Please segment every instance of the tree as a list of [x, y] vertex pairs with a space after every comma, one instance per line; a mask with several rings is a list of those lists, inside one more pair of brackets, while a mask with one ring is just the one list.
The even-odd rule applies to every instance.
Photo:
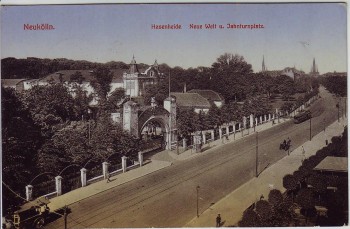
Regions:
[[283, 98], [289, 101], [290, 97], [295, 94], [295, 87], [293, 79], [292, 80], [289, 76], [281, 75], [275, 78], [275, 85], [277, 85], [277, 92], [281, 94], [282, 94]]
[[281, 204], [283, 201], [283, 197], [281, 191], [276, 189], [274, 189], [270, 191], [268, 197], [268, 202], [272, 204], [273, 206], [277, 206]]
[[213, 106], [209, 109], [208, 116], [208, 120], [207, 118], [208, 124], [208, 126], [211, 128], [217, 128], [223, 124], [223, 122], [220, 109], [218, 107], [214, 106]]
[[94, 77], [95, 78], [91, 81], [91, 85], [95, 90], [98, 95], [100, 100], [102, 105], [107, 100], [107, 96], [110, 90], [110, 85], [112, 81], [113, 77], [113, 74], [108, 68], [104, 67], [99, 67], [95, 69], [92, 74]]
[[[42, 139], [40, 131], [40, 127], [37, 126], [32, 118], [30, 113], [23, 103], [18, 97], [16, 93], [13, 89], [6, 88], [2, 88], [1, 93], [2, 129], [2, 180], [13, 190], [18, 193], [23, 194], [24, 188], [28, 183], [32, 174], [36, 172], [35, 162], [38, 148], [42, 145]], [[3, 185], [3, 209], [5, 209], [11, 204], [15, 204], [21, 202], [22, 200], [18, 198], [5, 187]]]
[[193, 111], [195, 110], [189, 109], [179, 109], [177, 113], [177, 123], [178, 133], [182, 136], [186, 138], [188, 138], [191, 134], [192, 133], [199, 129], [198, 114]]
[[80, 71], [76, 71], [75, 73], [70, 76], [70, 80], [71, 82], [75, 82], [79, 84], [82, 84], [84, 79], [84, 77], [83, 77], [81, 72]]
[[321, 194], [325, 193], [327, 189], [327, 181], [324, 176], [317, 173], [314, 174], [313, 174], [307, 179], [307, 183], [313, 187], [315, 192], [317, 192], [319, 196], [319, 201], [321, 201]]
[[260, 218], [259, 217], [257, 213], [252, 209], [246, 209], [248, 210], [244, 211], [241, 221], [238, 222], [239, 227], [257, 227], [261, 226]]
[[51, 139], [48, 140], [39, 151], [38, 158], [38, 165], [40, 168], [41, 172], [53, 172], [57, 174], [64, 168], [69, 165], [74, 164], [79, 164], [82, 168], [84, 163], [91, 157], [91, 153], [89, 144], [88, 133], [88, 123], [84, 122], [72, 122], [72, 123], [54, 134]]
[[154, 96], [157, 103], [158, 104], [163, 104], [163, 102], [169, 95], [169, 85], [166, 78], [157, 84], [146, 85], [145, 88], [144, 98], [145, 104], [150, 105], [152, 96], [153, 98]]
[[261, 224], [258, 226], [271, 226], [271, 223], [273, 215], [272, 207], [268, 201], [264, 200], [259, 200], [256, 204], [256, 211], [260, 219]]
[[312, 190], [305, 188], [307, 189], [301, 189], [298, 193], [297, 197], [296, 198], [296, 202], [303, 208], [302, 211], [304, 214], [307, 220], [310, 215], [311, 217], [311, 214], [315, 208], [315, 200], [313, 195], [314, 195]]
[[126, 156], [135, 157], [139, 150], [139, 142], [136, 137], [132, 136], [128, 133], [122, 129], [122, 127], [117, 124], [113, 124], [110, 117], [107, 115], [103, 116], [100, 116], [95, 126], [92, 130], [92, 135], [90, 144], [93, 157], [99, 160], [106, 160], [114, 154], [118, 154], [120, 156]]
[[298, 183], [294, 176], [289, 174], [287, 174], [287, 175], [283, 177], [283, 187], [287, 189], [287, 191], [292, 193], [292, 199], [294, 195], [294, 191], [297, 189]]
[[252, 66], [245, 61], [243, 56], [241, 56], [237, 54], [224, 53], [224, 54], [218, 57], [215, 63], [212, 64], [212, 68], [218, 72], [219, 73], [223, 72], [232, 73], [236, 73], [245, 74], [252, 73]]
[[65, 86], [58, 84], [52, 84], [54, 85], [40, 86], [36, 86], [29, 90], [25, 92], [23, 96], [23, 100], [26, 106], [30, 111], [36, 124], [40, 126], [45, 136], [51, 136], [58, 128], [59, 130], [59, 125], [71, 120], [78, 120], [79, 118], [77, 111], [75, 108], [74, 99]]

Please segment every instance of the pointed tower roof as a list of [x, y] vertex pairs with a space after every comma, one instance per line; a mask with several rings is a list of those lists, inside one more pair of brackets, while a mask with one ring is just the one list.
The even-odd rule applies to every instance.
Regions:
[[265, 72], [267, 70], [265, 64], [264, 60], [264, 56], [263, 54], [262, 68], [262, 72]]
[[130, 68], [129, 71], [130, 69], [130, 74], [136, 73], [140, 73], [139, 72], [136, 61], [134, 55], [133, 56], [132, 60], [130, 64]]

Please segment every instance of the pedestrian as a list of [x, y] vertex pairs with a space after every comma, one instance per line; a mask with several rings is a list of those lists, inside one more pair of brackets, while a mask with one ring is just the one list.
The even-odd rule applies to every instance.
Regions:
[[302, 163], [305, 159], [305, 151], [303, 145], [302, 148]]
[[220, 227], [221, 225], [221, 217], [219, 213], [218, 216], [216, 218], [216, 227]]
[[108, 172], [107, 174], [107, 183], [111, 182], [110, 178], [110, 174]]

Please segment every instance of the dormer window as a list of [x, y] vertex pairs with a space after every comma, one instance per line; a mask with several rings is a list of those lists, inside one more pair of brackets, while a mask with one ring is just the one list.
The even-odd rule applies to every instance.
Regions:
[[154, 71], [151, 71], [150, 74], [151, 77], [154, 77]]

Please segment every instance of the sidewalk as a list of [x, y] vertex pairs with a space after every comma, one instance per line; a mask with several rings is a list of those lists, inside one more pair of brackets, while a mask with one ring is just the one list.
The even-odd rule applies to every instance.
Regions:
[[[257, 131], [262, 131], [274, 127], [290, 120], [291, 119], [285, 118], [280, 118], [278, 123], [277, 119], [275, 120], [275, 124], [272, 124], [272, 120], [255, 127], [255, 132], [253, 128], [251, 128], [243, 130], [243, 137], [241, 131], [234, 134], [232, 132], [229, 136], [229, 142], [225, 139], [218, 139], [205, 144], [201, 148], [205, 150], [200, 153], [196, 153], [195, 150], [191, 149], [181, 152], [181, 148], [179, 151], [180, 152], [178, 155], [176, 150], [170, 151], [164, 151], [162, 152], [168, 153], [173, 160], [168, 160], [172, 162], [186, 160], [192, 157], [198, 156], [203, 154], [204, 153], [209, 153], [212, 149], [216, 147], [227, 143], [231, 143], [238, 140], [250, 135], [253, 134]], [[159, 156], [155, 155], [157, 159], [161, 157], [167, 157], [165, 156]]]
[[315, 154], [320, 149], [324, 147], [326, 138], [330, 144], [332, 137], [341, 135], [344, 130], [344, 126], [347, 125], [347, 119], [341, 119], [339, 124], [337, 121], [327, 127], [325, 132], [321, 132], [312, 138], [312, 141], [305, 142], [303, 145], [291, 152], [290, 156], [285, 157], [261, 173], [258, 178], [254, 178], [243, 185], [225, 197], [205, 211], [200, 216], [193, 219], [184, 226], [187, 227], [215, 227], [215, 219], [217, 214], [221, 214], [222, 221], [226, 221], [223, 226], [231, 226], [236, 225], [241, 218], [244, 211], [252, 204], [259, 199], [262, 194], [266, 199], [271, 189], [278, 189], [284, 192], [285, 190], [283, 186], [283, 177], [288, 174], [291, 174], [301, 166], [303, 157], [302, 152], [302, 146], [305, 148], [305, 157], [307, 158]]
[[51, 211], [54, 211], [61, 208], [82, 200], [89, 197], [112, 188], [128, 182], [135, 179], [146, 175], [169, 166], [173, 163], [162, 161], [158, 161], [154, 160], [150, 163], [148, 163], [141, 167], [128, 171], [124, 173], [113, 176], [110, 177], [111, 182], [107, 183], [107, 181], [103, 180], [89, 185], [85, 187], [79, 188], [69, 192], [63, 195], [50, 199], [50, 203], [48, 205]]

